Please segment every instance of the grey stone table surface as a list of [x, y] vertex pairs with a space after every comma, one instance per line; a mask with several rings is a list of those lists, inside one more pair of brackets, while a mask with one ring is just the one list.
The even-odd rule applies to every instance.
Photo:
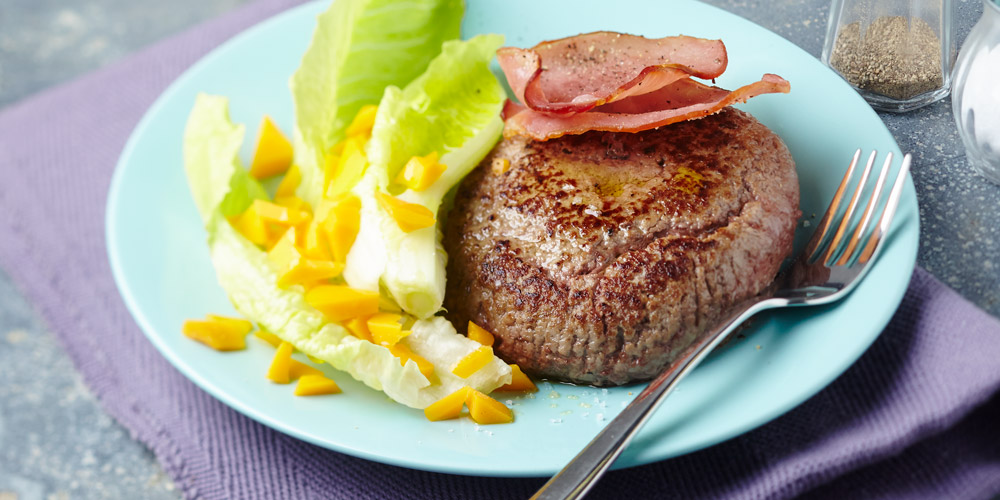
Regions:
[[[4, 272], [0, 271], [0, 500], [83, 498], [175, 498], [179, 496], [150, 453], [107, 415], [80, 380], [68, 358], [30, 304], [26, 303]], [[142, 0], [3, 0], [0, 4], [0, 108], [105, 65], [158, 40], [244, 4], [250, 0], [174, 0], [168, 3]], [[975, 174], [967, 164], [952, 116], [949, 99], [903, 115], [880, 114], [902, 149], [914, 153], [913, 178], [917, 188], [921, 228], [918, 264], [988, 312], [1000, 316], [1000, 188]], [[823, 43], [829, 9], [829, 0], [712, 0], [708, 1], [768, 28], [818, 57]], [[983, 10], [979, 0], [955, 1], [957, 40], [962, 41]]]

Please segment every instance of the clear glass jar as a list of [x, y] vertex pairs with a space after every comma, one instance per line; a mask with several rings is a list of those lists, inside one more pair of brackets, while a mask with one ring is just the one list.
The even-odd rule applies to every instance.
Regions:
[[947, 96], [951, 85], [951, 70], [955, 52], [952, 36], [953, 0], [833, 0], [822, 57], [822, 61], [837, 72], [855, 88], [873, 108], [884, 111], [905, 112], [933, 103]]
[[952, 98], [953, 111], [958, 129], [966, 148], [968, 158], [973, 167], [991, 181], [1000, 184], [1000, 0], [984, 0], [984, 13], [967, 38], [956, 63], [953, 79], [954, 91]]

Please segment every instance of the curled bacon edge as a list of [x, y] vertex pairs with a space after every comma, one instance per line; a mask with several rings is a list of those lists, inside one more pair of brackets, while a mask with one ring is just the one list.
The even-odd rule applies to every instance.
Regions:
[[[503, 110], [503, 117], [505, 121], [504, 137], [520, 135], [539, 141], [543, 141], [567, 135], [576, 135], [591, 131], [628, 132], [639, 132], [687, 120], [701, 118], [718, 112], [730, 105], [742, 102], [759, 95], [769, 93], [789, 93], [791, 84], [778, 75], [764, 74], [761, 80], [731, 91], [707, 85], [688, 79], [677, 80], [669, 86], [651, 94], [636, 96], [619, 103], [608, 104], [586, 112], [567, 116], [554, 116], [536, 111], [508, 100]], [[642, 99], [648, 101], [670, 92], [677, 98], [648, 105], [643, 112], [620, 112], [638, 103], [628, 103], [632, 99]]]

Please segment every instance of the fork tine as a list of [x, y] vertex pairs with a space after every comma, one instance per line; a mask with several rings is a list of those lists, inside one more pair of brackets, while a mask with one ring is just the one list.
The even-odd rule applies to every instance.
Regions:
[[859, 264], [868, 262], [880, 246], [883, 237], [888, 231], [890, 227], [900, 200], [902, 191], [911, 165], [911, 154], [906, 154], [903, 158], [902, 164], [889, 196], [888, 200], [879, 221], [861, 254], [858, 259]]
[[861, 150], [859, 147], [855, 152], [849, 167], [836, 191], [813, 236], [810, 240], [807, 247], [804, 251], [804, 255], [808, 255], [808, 262], [812, 262], [816, 260], [825, 247], [823, 244], [827, 239], [827, 234], [837, 212], [844, 193], [851, 177], [852, 177], [861, 155]]
[[879, 203], [881, 195], [887, 176], [892, 164], [893, 153], [889, 152], [885, 160], [873, 191], [866, 206], [865, 211], [860, 222], [848, 242], [847, 247], [835, 265], [847, 265], [853, 255], [859, 243], [867, 231], [876, 207]]
[[841, 220], [833, 239], [830, 243], [826, 253], [822, 260], [827, 263], [834, 257], [842, 242], [852, 219], [870, 174], [877, 152], [873, 150], [867, 162], [861, 178], [856, 188], [846, 212]]

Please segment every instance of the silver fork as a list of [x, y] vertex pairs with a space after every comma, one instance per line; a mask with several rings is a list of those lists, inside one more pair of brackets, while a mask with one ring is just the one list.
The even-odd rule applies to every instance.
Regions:
[[608, 469], [634, 436], [678, 383], [743, 322], [760, 311], [782, 307], [827, 304], [845, 297], [861, 280], [878, 254], [896, 211], [912, 158], [906, 153], [876, 226], [871, 228], [874, 214], [880, 203], [886, 180], [892, 165], [892, 152], [887, 155], [875, 185], [870, 194], [859, 223], [854, 223], [859, 205], [865, 194], [877, 153], [871, 153], [846, 209], [842, 210], [845, 195], [856, 172], [861, 153], [860, 149], [855, 152], [849, 167], [820, 223], [805, 247], [788, 270], [765, 292], [739, 305], [713, 330], [707, 332], [671, 364], [586, 446], [570, 463], [545, 484], [532, 499], [580, 499]]

